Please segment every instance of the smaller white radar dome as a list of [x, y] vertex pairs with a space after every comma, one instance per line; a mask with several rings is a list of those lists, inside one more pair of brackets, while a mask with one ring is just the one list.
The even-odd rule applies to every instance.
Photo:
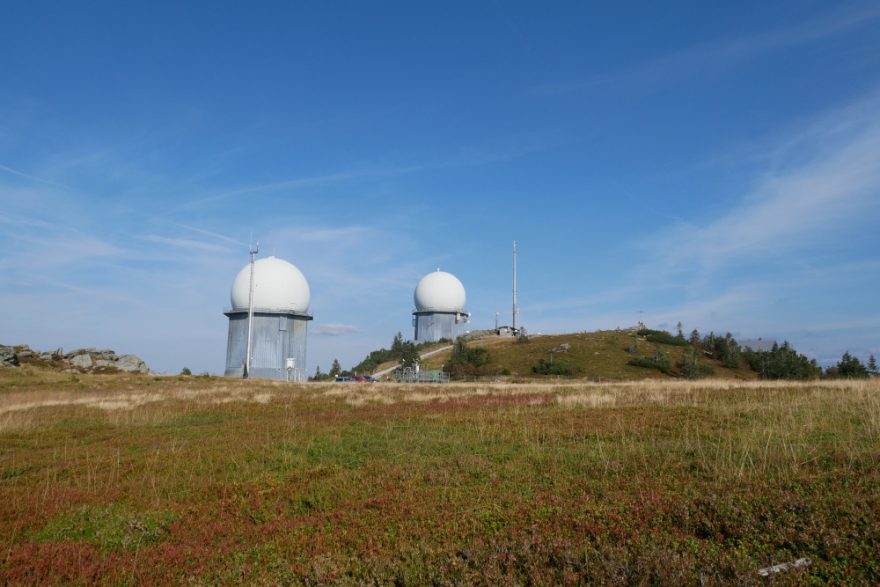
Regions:
[[[268, 257], [254, 261], [254, 308], [260, 310], [283, 311], [297, 313], [307, 313], [310, 302], [310, 287], [305, 277], [297, 267], [285, 260], [274, 257]], [[234, 310], [248, 309], [250, 289], [250, 262], [240, 270], [233, 283], [231, 293], [231, 303]]]
[[465, 289], [460, 280], [450, 273], [438, 270], [427, 275], [420, 280], [414, 292], [414, 301], [417, 311], [463, 312], [466, 301], [466, 294]]

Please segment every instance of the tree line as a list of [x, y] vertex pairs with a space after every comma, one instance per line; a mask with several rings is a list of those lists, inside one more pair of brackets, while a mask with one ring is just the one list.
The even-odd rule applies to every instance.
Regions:
[[[371, 374], [382, 364], [387, 362], [396, 361], [403, 367], [410, 367], [418, 363], [421, 349], [436, 343], [416, 343], [405, 341], [402, 333], [398, 332], [395, 336], [389, 349], [383, 348], [373, 351], [364, 359], [349, 370], [343, 370], [338, 359], [334, 359], [330, 371], [325, 374], [318, 365], [315, 374], [308, 379], [311, 381], [323, 381], [332, 380], [339, 376]], [[437, 343], [447, 343], [452, 341], [442, 339]]]
[[[878, 373], [877, 363], [873, 353], [865, 364], [848, 352], [844, 353], [840, 360], [833, 366], [823, 369], [815, 359], [811, 359], [795, 350], [788, 341], [784, 341], [781, 345], [775, 342], [769, 350], [758, 350], [740, 345], [730, 333], [720, 336], [711, 332], [702, 338], [695, 328], [686, 341], [690, 346], [729, 368], [738, 368], [744, 363], [763, 379], [783, 379], [804, 380], [822, 378], [867, 378]], [[684, 340], [680, 325], [676, 338]]]

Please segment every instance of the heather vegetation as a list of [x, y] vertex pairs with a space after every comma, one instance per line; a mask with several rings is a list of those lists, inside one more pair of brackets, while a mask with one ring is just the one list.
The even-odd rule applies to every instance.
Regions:
[[211, 378], [60, 374], [28, 368], [0, 371], [0, 581], [5, 584], [548, 584], [764, 584], [756, 569], [808, 556], [812, 566], [776, 579], [781, 584], [877, 584], [880, 580], [877, 546], [880, 542], [880, 382], [860, 380], [821, 382], [648, 381], [610, 384], [570, 383], [410, 385], [291, 384]]
[[677, 334], [650, 329], [604, 331], [514, 338], [492, 337], [475, 339], [467, 343], [471, 358], [460, 349], [436, 355], [422, 364], [426, 368], [442, 368], [459, 380], [494, 378], [504, 375], [515, 381], [551, 378], [583, 378], [594, 381], [636, 379], [646, 377], [670, 377], [686, 379], [712, 378], [809, 380], [813, 379], [866, 378], [877, 374], [876, 360], [872, 355], [865, 364], [847, 352], [836, 365], [824, 370], [813, 360], [795, 350], [787, 341], [781, 344], [763, 345], [763, 349], [753, 349], [748, 342], [742, 346], [729, 332], [722, 336], [711, 332], [703, 337], [696, 329], [686, 338], [679, 325]]

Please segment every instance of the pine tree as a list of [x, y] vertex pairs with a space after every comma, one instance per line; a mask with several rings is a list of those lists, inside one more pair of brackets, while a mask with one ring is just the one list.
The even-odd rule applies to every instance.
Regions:
[[699, 347], [701, 342], [700, 332], [695, 328], [691, 333], [689, 339], [690, 344], [694, 347]]
[[403, 336], [401, 332], [398, 332], [395, 336], [392, 343], [391, 347], [391, 351], [396, 354], [400, 354], [403, 350], [404, 344]]
[[339, 375], [342, 369], [338, 359], [334, 359], [329, 373], [330, 377], [335, 377]]
[[871, 354], [868, 361], [867, 366], [869, 372], [873, 375], [878, 375], [878, 368], [876, 360], [873, 354]]
[[420, 356], [413, 343], [403, 343], [401, 346], [401, 359], [400, 357], [401, 366], [405, 368], [409, 367], [413, 367], [420, 361]]
[[838, 376], [844, 378], [867, 378], [869, 374], [869, 370], [863, 365], [861, 363], [857, 357], [852, 356], [849, 352], [845, 352], [840, 361], [836, 365]]
[[683, 330], [683, 326], [680, 320], [677, 324], [677, 337], [683, 339], [684, 339]]

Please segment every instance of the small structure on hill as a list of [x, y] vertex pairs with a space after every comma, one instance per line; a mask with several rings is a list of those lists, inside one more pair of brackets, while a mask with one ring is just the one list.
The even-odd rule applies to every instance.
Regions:
[[756, 339], [744, 339], [739, 342], [741, 348], [745, 350], [769, 352], [777, 342], [775, 339], [764, 339], [760, 337]]

